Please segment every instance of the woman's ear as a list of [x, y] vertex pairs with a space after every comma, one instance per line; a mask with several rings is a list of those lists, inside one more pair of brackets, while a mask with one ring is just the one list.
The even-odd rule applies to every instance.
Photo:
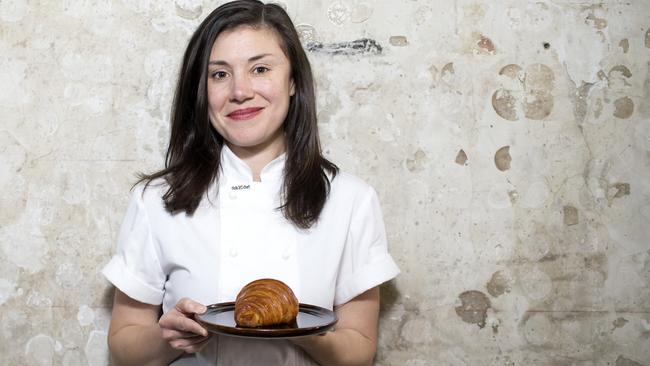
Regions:
[[295, 85], [294, 80], [292, 77], [290, 80], [290, 96], [294, 96], [295, 92]]

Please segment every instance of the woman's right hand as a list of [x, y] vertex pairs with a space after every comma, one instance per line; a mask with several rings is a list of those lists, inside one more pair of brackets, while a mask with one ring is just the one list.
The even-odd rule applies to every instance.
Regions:
[[211, 336], [208, 331], [193, 319], [195, 314], [203, 314], [207, 310], [206, 306], [187, 298], [181, 298], [174, 307], [161, 316], [158, 322], [162, 332], [162, 338], [169, 343], [172, 348], [183, 351], [187, 353], [195, 353], [200, 351], [208, 342]]

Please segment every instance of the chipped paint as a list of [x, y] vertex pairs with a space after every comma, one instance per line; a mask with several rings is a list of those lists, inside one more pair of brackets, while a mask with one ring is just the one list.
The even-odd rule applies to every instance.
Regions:
[[355, 41], [324, 44], [319, 42], [310, 43], [306, 45], [307, 50], [311, 52], [324, 53], [334, 55], [376, 55], [382, 53], [382, 46], [374, 40], [370, 39], [360, 39]]

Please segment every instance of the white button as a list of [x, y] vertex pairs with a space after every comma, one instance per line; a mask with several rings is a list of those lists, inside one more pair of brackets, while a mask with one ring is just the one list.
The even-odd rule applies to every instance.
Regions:
[[229, 194], [229, 198], [233, 200], [235, 200], [237, 197], [237, 193], [234, 191], [230, 191]]
[[231, 247], [229, 252], [230, 256], [234, 258], [234, 256], [235, 258], [238, 254], [237, 248], [233, 247]]
[[282, 257], [284, 260], [288, 260], [291, 256], [291, 254], [288, 250], [283, 253]]

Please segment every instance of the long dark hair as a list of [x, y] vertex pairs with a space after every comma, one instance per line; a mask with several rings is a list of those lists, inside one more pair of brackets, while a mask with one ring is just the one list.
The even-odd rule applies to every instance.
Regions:
[[290, 62], [291, 73], [295, 86], [295, 94], [291, 97], [286, 118], [283, 125], [286, 147], [286, 158], [281, 209], [285, 217], [300, 228], [309, 228], [317, 221], [326, 201], [330, 188], [330, 180], [336, 176], [338, 168], [322, 156], [318, 133], [314, 83], [310, 65], [293, 24], [286, 12], [276, 4], [265, 4], [256, 0], [238, 0], [223, 5], [214, 10], [200, 25], [191, 38], [184, 55], [172, 108], [170, 141], [166, 155], [165, 168], [153, 174], [140, 176], [139, 183], [144, 181], [147, 185], [156, 179], [163, 178], [169, 187], [163, 196], [166, 209], [172, 213], [184, 212], [189, 215], [193, 214], [213, 183], [219, 180], [220, 158], [225, 139], [211, 126], [208, 114], [207, 82], [209, 57], [214, 43], [221, 32], [241, 26], [265, 27], [276, 32], [281, 42], [280, 46]]

